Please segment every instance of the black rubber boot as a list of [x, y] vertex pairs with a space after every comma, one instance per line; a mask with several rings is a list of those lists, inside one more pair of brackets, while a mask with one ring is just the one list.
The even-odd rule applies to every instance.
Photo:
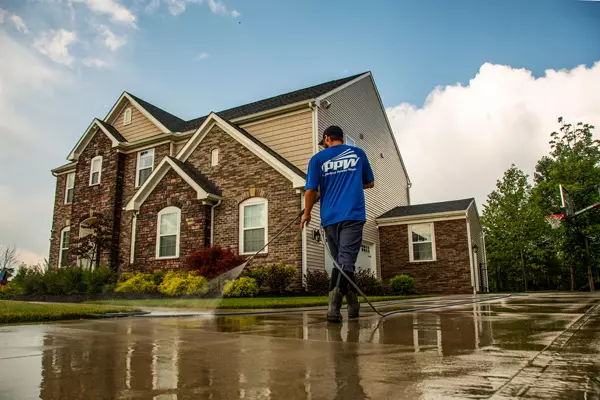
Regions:
[[340, 311], [342, 306], [343, 296], [339, 288], [339, 284], [341, 276], [335, 267], [332, 272], [332, 276], [330, 284], [329, 300], [327, 318], [327, 322], [338, 323], [342, 323], [342, 316]]
[[[356, 291], [356, 290], [349, 282], [348, 284], [347, 291], [346, 295], [347, 307], [349, 318], [358, 318], [360, 310], [360, 305]], [[346, 273], [352, 282], [355, 282], [355, 273]]]

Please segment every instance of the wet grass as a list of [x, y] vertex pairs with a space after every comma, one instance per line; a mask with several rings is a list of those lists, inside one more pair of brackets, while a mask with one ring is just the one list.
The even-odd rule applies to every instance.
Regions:
[[35, 322], [65, 320], [91, 318], [95, 315], [100, 314], [122, 312], [133, 311], [137, 311], [137, 308], [82, 304], [59, 304], [53, 303], [43, 304], [13, 301], [4, 300], [0, 300], [0, 324], [28, 322]]
[[[282, 308], [297, 308], [321, 306], [326, 306], [329, 299], [325, 296], [300, 296], [298, 297], [268, 297], [246, 298], [204, 299], [152, 299], [130, 300], [110, 300], [92, 301], [87, 303], [93, 304], [150, 307], [181, 308], [186, 309], [259, 309]], [[416, 295], [412, 296], [368, 296], [371, 302], [411, 299], [429, 297], [421, 295]], [[365, 299], [359, 298], [362, 304]]]

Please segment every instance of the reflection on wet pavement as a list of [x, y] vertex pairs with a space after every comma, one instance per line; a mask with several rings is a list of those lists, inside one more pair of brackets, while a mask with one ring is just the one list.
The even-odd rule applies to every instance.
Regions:
[[[134, 318], [0, 327], [0, 399], [153, 399], [158, 400], [211, 399], [394, 399], [522, 397], [531, 398], [598, 398], [600, 394], [600, 297], [587, 294], [543, 294], [395, 315], [382, 320], [372, 317], [333, 326], [325, 323], [323, 311], [283, 314], [240, 316], [203, 316], [176, 318]], [[387, 306], [386, 311], [453, 302], [452, 298]]]

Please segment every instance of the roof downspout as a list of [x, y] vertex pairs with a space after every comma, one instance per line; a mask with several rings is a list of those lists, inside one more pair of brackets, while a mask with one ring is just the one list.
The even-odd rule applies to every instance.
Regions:
[[471, 283], [473, 290], [473, 294], [476, 294], [476, 290], [474, 278], [473, 256], [471, 248], [472, 244], [471, 232], [469, 219], [467, 214], [466, 223], [468, 242], [469, 263], [470, 265], [470, 277]]
[[215, 208], [222, 204], [222, 199], [219, 199], [215, 205], [211, 206], [211, 226], [210, 241], [210, 245], [213, 246], [214, 244], [214, 229], [215, 225], [214, 220], [214, 212]]
[[[304, 288], [307, 288], [306, 282], [307, 268], [307, 234], [308, 228], [302, 230], [302, 238], [301, 236], [302, 244], [301, 242], [302, 248], [302, 258], [301, 262], [302, 272], [302, 284]], [[305, 192], [301, 190], [301, 209], [305, 209]]]

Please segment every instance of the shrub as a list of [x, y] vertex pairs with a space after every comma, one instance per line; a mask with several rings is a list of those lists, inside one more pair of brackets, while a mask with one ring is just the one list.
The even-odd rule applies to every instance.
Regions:
[[186, 265], [187, 269], [195, 271], [200, 275], [209, 279], [211, 279], [240, 265], [245, 261], [245, 257], [237, 255], [229, 248], [222, 248], [218, 246], [214, 246], [210, 247], [206, 247], [199, 251], [196, 251], [186, 258]]
[[235, 280], [230, 280], [226, 281], [223, 291], [223, 296], [228, 298], [237, 297], [252, 297], [256, 296], [259, 292], [259, 288], [256, 282], [253, 278], [245, 277], [241, 277]]
[[164, 279], [158, 287], [159, 292], [170, 296], [197, 295], [205, 294], [208, 290], [208, 283], [205, 278], [192, 272], [189, 273], [184, 271], [169, 271], [164, 277]]
[[151, 293], [156, 292], [157, 286], [152, 279], [154, 274], [147, 274], [138, 272], [130, 275], [127, 280], [118, 283], [115, 289], [115, 292], [120, 292]]
[[401, 295], [414, 293], [414, 287], [415, 282], [413, 278], [407, 275], [398, 275], [391, 279], [390, 278], [389, 284], [390, 288], [394, 294], [399, 294]]
[[383, 282], [375, 277], [375, 274], [371, 270], [358, 268], [355, 274], [355, 282], [360, 289], [367, 295], [384, 295]]
[[307, 288], [308, 292], [313, 292], [319, 294], [327, 294], [329, 291], [329, 284], [330, 278], [328, 274], [325, 270], [309, 270], [305, 276]]
[[24, 294], [24, 291], [22, 287], [17, 283], [13, 281], [9, 281], [9, 282], [4, 285], [5, 286], [0, 286], [0, 298], [11, 298], [11, 297]]
[[253, 268], [249, 268], [244, 270], [241, 276], [245, 276], [251, 278], [255, 280], [259, 288], [263, 287], [266, 277], [266, 272], [267, 272], [266, 268], [262, 267], [257, 267]]
[[117, 276], [116, 272], [109, 268], [110, 267], [102, 266], [92, 270], [84, 270], [83, 277], [83, 281], [85, 285], [87, 293], [97, 293], [104, 292], [105, 286], [114, 284], [116, 282]]
[[288, 286], [294, 282], [296, 270], [293, 266], [287, 266], [283, 264], [275, 265], [254, 268], [251, 273], [255, 276], [259, 276], [262, 280], [260, 288], [267, 287], [274, 291], [283, 292]]

